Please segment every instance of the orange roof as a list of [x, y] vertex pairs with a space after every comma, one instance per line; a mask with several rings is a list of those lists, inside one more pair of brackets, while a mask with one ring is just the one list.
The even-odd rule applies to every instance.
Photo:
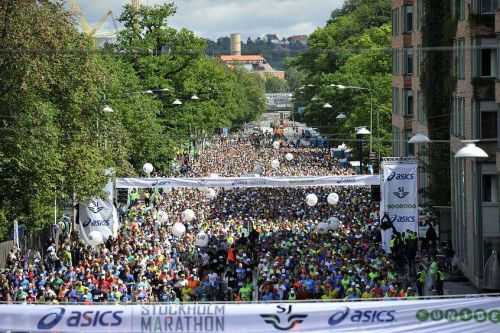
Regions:
[[222, 61], [226, 62], [231, 61], [264, 61], [265, 59], [260, 55], [221, 55], [220, 57]]

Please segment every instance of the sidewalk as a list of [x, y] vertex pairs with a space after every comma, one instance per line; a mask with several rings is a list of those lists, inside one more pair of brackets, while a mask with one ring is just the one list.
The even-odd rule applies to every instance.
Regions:
[[467, 280], [464, 281], [445, 281], [444, 286], [444, 295], [458, 295], [475, 294], [479, 294], [482, 292], [476, 288]]

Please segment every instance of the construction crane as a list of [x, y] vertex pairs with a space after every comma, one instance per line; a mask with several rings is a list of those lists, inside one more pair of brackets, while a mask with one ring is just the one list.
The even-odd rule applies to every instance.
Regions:
[[141, 4], [141, 0], [131, 0], [131, 4], [132, 6], [136, 12], [139, 11]]
[[[94, 27], [91, 27], [89, 23], [83, 14], [81, 8], [76, 0], [69, 0], [70, 12], [74, 14], [79, 20], [82, 31], [89, 37], [93, 38], [97, 32], [101, 29], [104, 24], [109, 17], [112, 17], [113, 23], [115, 29], [115, 33], [119, 32], [118, 31], [117, 25], [112, 11], [110, 10], [98, 20]], [[140, 0], [131, 0], [134, 2]]]

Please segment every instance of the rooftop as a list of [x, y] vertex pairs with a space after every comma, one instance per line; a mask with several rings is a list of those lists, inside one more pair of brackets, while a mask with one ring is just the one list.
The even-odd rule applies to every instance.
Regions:
[[222, 61], [226, 62], [235, 61], [257, 61], [255, 62], [265, 61], [264, 57], [261, 55], [221, 55], [220, 57]]

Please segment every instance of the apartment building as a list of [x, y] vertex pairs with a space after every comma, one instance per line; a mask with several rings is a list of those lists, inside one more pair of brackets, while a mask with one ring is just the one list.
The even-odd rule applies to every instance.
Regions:
[[421, 31], [423, 12], [422, 0], [393, 0], [392, 7], [392, 51], [393, 55], [392, 69], [393, 79], [392, 86], [393, 108], [392, 118], [393, 138], [393, 156], [415, 156], [420, 160], [419, 173], [420, 202], [426, 202], [426, 197], [422, 194], [428, 186], [428, 177], [426, 167], [428, 160], [427, 145], [411, 145], [407, 142], [414, 134], [419, 133], [427, 135], [427, 123], [424, 100], [420, 85], [420, 76], [423, 69], [422, 35]]
[[[477, 286], [481, 287], [485, 263], [494, 248], [500, 251], [500, 211], [499, 206], [500, 182], [499, 145], [499, 121], [500, 85], [496, 82], [500, 77], [500, 55], [498, 51], [500, 44], [500, 19], [500, 3], [495, 0], [453, 0], [452, 5], [453, 14], [457, 23], [454, 45], [454, 75], [456, 79], [456, 88], [452, 97], [452, 104], [450, 130], [450, 146], [452, 158], [450, 162], [452, 199], [453, 243], [463, 273]], [[478, 140], [478, 146], [488, 153], [489, 157], [485, 159], [454, 159], [454, 155], [463, 145], [462, 140]]]
[[[451, 98], [450, 122], [449, 127], [450, 134], [451, 210], [451, 239], [462, 272], [479, 288], [483, 287], [483, 273], [486, 261], [494, 248], [500, 253], [500, 107], [500, 0], [448, 0], [457, 27], [453, 45], [453, 65], [450, 70], [456, 80], [456, 86]], [[416, 155], [423, 162], [426, 158], [426, 150], [432, 143], [412, 146], [406, 143], [416, 133], [427, 134], [425, 100], [420, 88], [420, 82], [425, 54], [421, 49], [422, 41], [421, 27], [424, 22], [423, 0], [393, 0], [393, 118], [393, 143], [394, 156]], [[489, 154], [487, 159], [455, 159], [454, 154], [464, 146], [463, 140], [478, 140], [477, 145]], [[420, 185], [423, 189], [427, 180], [424, 168]]]

